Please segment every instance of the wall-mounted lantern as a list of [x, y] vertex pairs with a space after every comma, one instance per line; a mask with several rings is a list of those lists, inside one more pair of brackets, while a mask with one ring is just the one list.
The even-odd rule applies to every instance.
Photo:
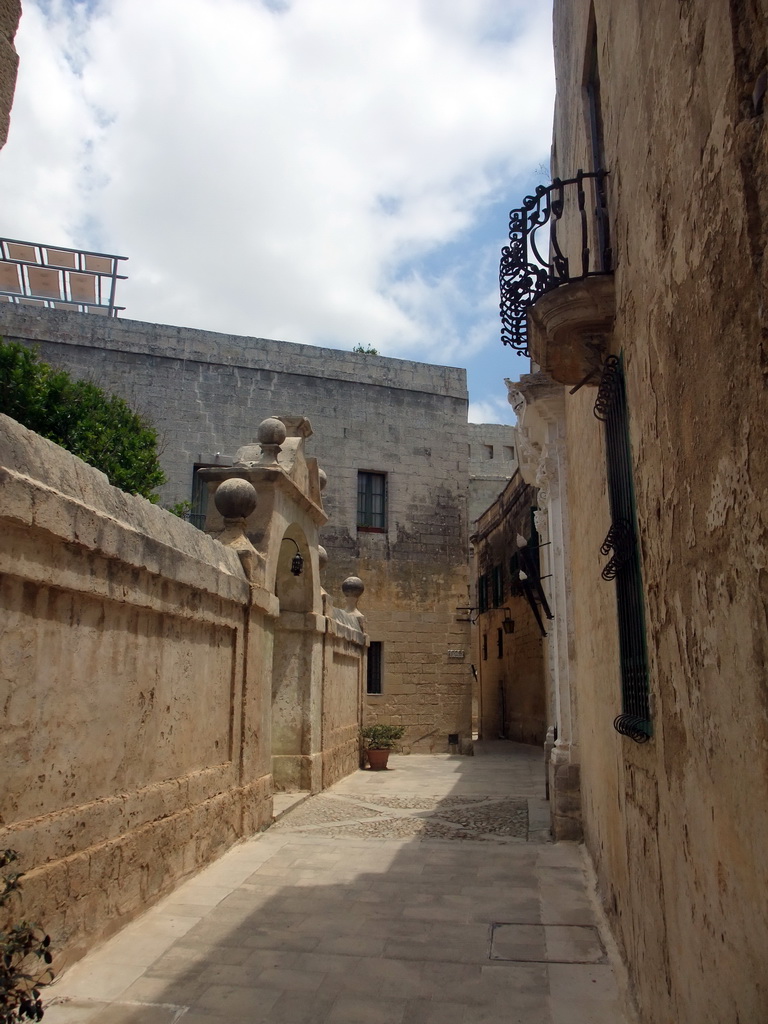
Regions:
[[291, 538], [286, 537], [282, 540], [292, 542], [296, 548], [296, 553], [293, 557], [291, 563], [291, 573], [297, 577], [302, 574], [304, 561], [297, 543]]
[[504, 608], [504, 618], [502, 622], [503, 630], [505, 634], [512, 634], [514, 631], [515, 623], [511, 616], [511, 612], [509, 608]]

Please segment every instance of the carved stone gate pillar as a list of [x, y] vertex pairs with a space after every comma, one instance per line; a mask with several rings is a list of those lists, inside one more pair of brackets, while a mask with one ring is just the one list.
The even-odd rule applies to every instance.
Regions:
[[538, 488], [538, 510], [535, 514], [535, 525], [540, 538], [542, 575], [551, 577], [545, 583], [553, 616], [545, 643], [549, 722], [547, 765], [553, 834], [556, 839], [580, 839], [582, 835], [580, 786], [580, 763], [575, 701], [571, 688], [569, 651], [571, 646], [570, 583], [564, 389], [543, 373], [524, 375], [518, 383], [507, 380], [508, 397], [518, 419], [516, 430], [520, 471], [526, 482]]

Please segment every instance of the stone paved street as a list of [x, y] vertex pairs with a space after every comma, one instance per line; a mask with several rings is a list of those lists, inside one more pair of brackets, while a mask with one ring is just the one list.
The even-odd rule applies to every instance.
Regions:
[[265, 833], [233, 849], [66, 973], [48, 992], [47, 1024], [194, 1024], [270, 1022], [277, 1024], [516, 1024], [620, 1024], [623, 1020], [605, 935], [589, 893], [579, 846], [548, 842], [542, 751], [510, 743], [479, 744], [477, 756], [393, 756], [387, 772], [359, 771], [321, 795], [300, 801], [284, 797], [277, 803], [280, 819]]

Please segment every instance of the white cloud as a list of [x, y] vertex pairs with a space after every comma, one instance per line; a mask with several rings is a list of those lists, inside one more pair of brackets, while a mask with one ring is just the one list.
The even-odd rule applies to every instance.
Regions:
[[469, 403], [468, 419], [469, 423], [487, 423], [516, 425], [517, 421], [514, 412], [505, 398], [492, 398]]
[[26, 0], [18, 40], [21, 68], [8, 145], [0, 157], [0, 184], [5, 200], [3, 234], [53, 243], [89, 246], [131, 257], [118, 298], [133, 318], [344, 347], [363, 341], [386, 354], [441, 361], [485, 344], [498, 300], [489, 300], [503, 220], [492, 239], [477, 237], [477, 226], [490, 201], [509, 190], [509, 183], [547, 158], [551, 127], [550, 5], [542, 0], [275, 0], [104, 0], [92, 4]]

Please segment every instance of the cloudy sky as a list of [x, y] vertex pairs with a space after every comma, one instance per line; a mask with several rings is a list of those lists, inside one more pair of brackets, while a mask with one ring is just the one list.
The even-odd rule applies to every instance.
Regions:
[[129, 318], [348, 349], [360, 343], [391, 356], [468, 367], [472, 420], [513, 422], [502, 379], [527, 371], [527, 363], [499, 344], [498, 255], [505, 238], [508, 209], [546, 177], [553, 115], [550, 0], [25, 0], [17, 43], [21, 64], [8, 144], [0, 154], [1, 234], [19, 239], [100, 250], [130, 257], [117, 297]]

